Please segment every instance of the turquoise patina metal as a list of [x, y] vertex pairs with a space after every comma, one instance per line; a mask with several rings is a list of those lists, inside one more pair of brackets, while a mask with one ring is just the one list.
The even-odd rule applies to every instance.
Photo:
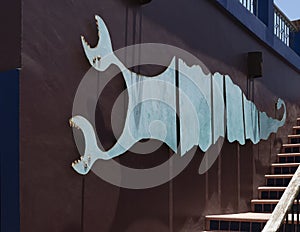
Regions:
[[245, 144], [244, 128], [243, 111], [243, 94], [241, 90], [238, 86], [234, 84], [228, 75], [226, 75], [225, 78], [225, 82], [226, 104], [226, 108], [227, 130], [227, 137], [229, 142], [231, 142], [238, 141], [241, 145]]
[[99, 33], [99, 42], [95, 48], [91, 48], [82, 36], [83, 46], [87, 57], [91, 65], [100, 72], [106, 70], [112, 63], [119, 68], [126, 83], [129, 99], [126, 119], [123, 131], [116, 144], [106, 152], [98, 148], [95, 130], [91, 123], [84, 117], [78, 115], [70, 118], [70, 125], [82, 130], [85, 140], [85, 150], [83, 156], [72, 164], [73, 168], [80, 174], [88, 173], [95, 161], [99, 159], [107, 160], [118, 156], [129, 150], [136, 143], [142, 139], [157, 139], [167, 144], [177, 154], [177, 133], [176, 114], [179, 113], [180, 125], [180, 151], [182, 156], [194, 146], [199, 146], [202, 151], [206, 151], [221, 138], [225, 138], [226, 133], [229, 142], [237, 141], [243, 145], [248, 138], [255, 144], [262, 139], [267, 139], [272, 132], [276, 132], [285, 122], [286, 116], [286, 108], [284, 102], [279, 98], [277, 108], [284, 107], [284, 114], [281, 120], [271, 118], [264, 112], [259, 112], [254, 104], [245, 97], [239, 86], [235, 85], [228, 75], [205, 73], [199, 65], [189, 66], [182, 60], [178, 58], [178, 89], [179, 109], [176, 108], [176, 58], [174, 57], [170, 64], [164, 72], [155, 77], [149, 77], [137, 74], [131, 71], [114, 55], [109, 34], [104, 22], [100, 17], [96, 16]]

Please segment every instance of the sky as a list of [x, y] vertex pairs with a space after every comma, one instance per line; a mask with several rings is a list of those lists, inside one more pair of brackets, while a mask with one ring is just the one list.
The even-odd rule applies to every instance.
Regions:
[[275, 3], [286, 16], [291, 20], [295, 20], [300, 19], [300, 0], [274, 0]]

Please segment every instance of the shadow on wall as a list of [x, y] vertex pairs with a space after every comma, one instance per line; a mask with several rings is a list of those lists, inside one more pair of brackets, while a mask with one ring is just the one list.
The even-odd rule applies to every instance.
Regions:
[[[147, 232], [151, 232], [155, 231], [164, 232], [168, 232], [170, 231], [168, 227], [166, 226], [161, 222], [155, 219], [144, 219], [146, 220], [141, 220], [132, 224], [126, 231], [127, 232], [142, 232], [140, 231]], [[201, 225], [200, 221], [195, 220], [191, 218], [185, 222], [185, 223], [181, 230], [177, 231], [180, 232], [198, 232], [203, 231], [203, 225]]]
[[162, 232], [168, 232], [169, 230], [169, 228], [157, 219], [144, 219], [136, 222], [132, 223], [126, 231], [127, 232], [142, 232], [140, 231], [147, 232], [159, 231]]

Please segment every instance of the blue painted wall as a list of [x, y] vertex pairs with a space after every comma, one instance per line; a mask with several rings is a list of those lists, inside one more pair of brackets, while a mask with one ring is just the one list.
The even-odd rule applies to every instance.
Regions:
[[19, 188], [19, 70], [13, 70], [12, 71], [0, 72], [0, 112], [1, 126], [0, 124], [1, 131], [0, 135], [1, 147], [0, 152], [1, 192], [1, 232], [15, 232], [20, 231]]

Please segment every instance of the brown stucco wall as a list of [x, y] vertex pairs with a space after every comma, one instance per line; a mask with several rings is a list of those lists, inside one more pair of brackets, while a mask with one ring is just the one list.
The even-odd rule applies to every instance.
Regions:
[[[250, 210], [250, 199], [257, 197], [256, 187], [264, 184], [263, 175], [269, 172], [269, 166], [276, 153], [275, 135], [255, 146], [248, 142], [245, 146], [225, 143], [219, 158], [207, 174], [199, 175], [198, 170], [203, 154], [199, 151], [187, 168], [171, 182], [155, 188], [143, 190], [120, 189], [105, 182], [91, 173], [83, 177], [73, 171], [70, 164], [79, 157], [68, 122], [72, 114], [72, 106], [77, 87], [86, 71], [90, 68], [81, 45], [80, 35], [84, 35], [91, 44], [96, 44], [97, 34], [94, 15], [98, 13], [105, 21], [110, 31], [114, 49], [140, 42], [164, 43], [177, 46], [190, 52], [200, 59], [211, 71], [230, 75], [245, 93], [247, 88], [247, 79], [246, 52], [259, 50], [263, 52], [264, 64], [264, 77], [255, 81], [255, 103], [261, 111], [266, 111], [270, 116], [275, 117], [275, 103], [279, 97], [285, 100], [288, 110], [286, 125], [278, 131], [277, 137], [285, 141], [300, 110], [299, 73], [213, 3], [207, 0], [174, 1], [154, 0], [149, 4], [142, 7], [133, 5], [124, 0], [92, 0], [86, 1], [70, 0], [66, 1], [28, 0], [23, 2], [23, 14], [21, 90], [21, 168], [20, 172], [21, 184], [21, 232], [71, 232], [167, 231], [173, 226], [174, 231], [180, 231], [186, 221], [192, 218], [203, 223], [203, 216], [209, 213], [242, 212]], [[124, 79], [115, 79], [108, 87], [98, 105], [98, 121], [100, 138], [108, 149], [115, 141], [110, 128], [106, 123], [110, 116], [111, 103], [124, 88]], [[119, 162], [140, 168], [146, 163], [150, 166], [169, 155], [166, 145], [146, 158], [128, 153], [119, 158]], [[143, 71], [148, 75], [156, 75], [158, 71], [147, 68]]]

